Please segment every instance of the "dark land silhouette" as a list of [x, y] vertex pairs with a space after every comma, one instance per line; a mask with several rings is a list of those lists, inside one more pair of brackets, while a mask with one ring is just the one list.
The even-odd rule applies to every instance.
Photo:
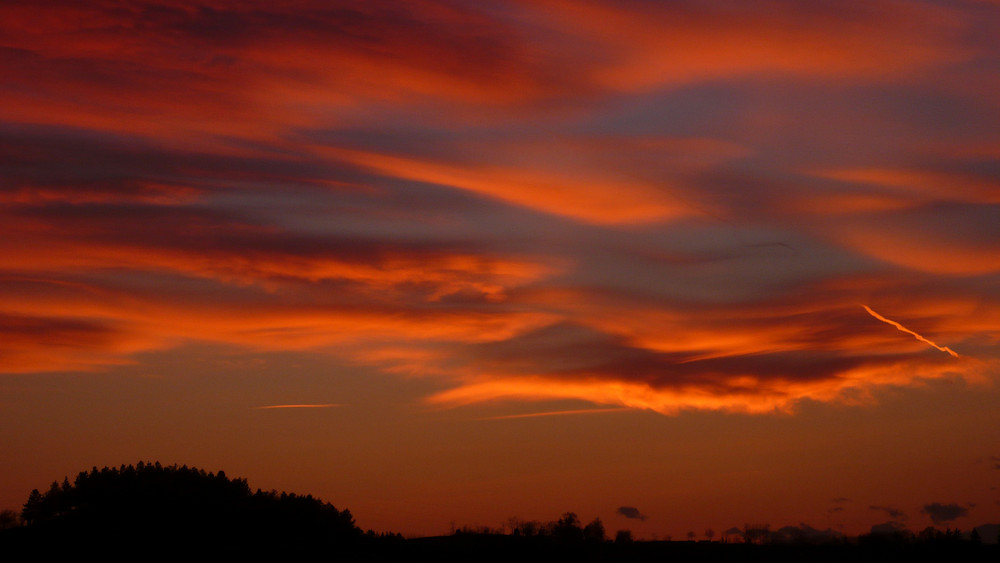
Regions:
[[181, 551], [191, 548], [232, 549], [248, 551], [256, 549], [302, 551], [355, 549], [365, 538], [350, 513], [313, 497], [273, 491], [252, 491], [244, 479], [229, 479], [224, 472], [212, 473], [196, 468], [140, 462], [139, 464], [80, 472], [74, 481], [53, 482], [46, 492], [31, 491], [21, 513], [22, 527], [3, 530], [0, 539], [20, 547], [32, 545], [42, 551], [50, 549], [119, 550], [155, 546], [166, 551]]
[[251, 489], [245, 480], [190, 467], [143, 463], [80, 472], [74, 480], [54, 481], [46, 491], [31, 490], [20, 514], [7, 510], [0, 519], [0, 554], [37, 558], [90, 554], [112, 559], [219, 556], [268, 556], [297, 559], [349, 561], [452, 561], [521, 562], [525, 561], [648, 562], [680, 561], [761, 562], [819, 562], [1000, 561], [1000, 545], [984, 545], [977, 531], [965, 537], [959, 530], [927, 528], [916, 534], [901, 530], [853, 538], [773, 532], [765, 525], [747, 525], [736, 542], [728, 532], [714, 542], [715, 531], [705, 530], [706, 540], [694, 541], [692, 531], [687, 541], [636, 541], [628, 530], [618, 530], [611, 539], [599, 518], [585, 524], [572, 511], [549, 523], [511, 518], [499, 529], [460, 527], [447, 536], [407, 539], [390, 532], [361, 531], [350, 513], [312, 496]]

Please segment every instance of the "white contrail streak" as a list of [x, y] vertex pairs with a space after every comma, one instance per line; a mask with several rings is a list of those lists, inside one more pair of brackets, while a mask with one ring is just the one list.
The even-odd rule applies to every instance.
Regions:
[[917, 333], [908, 329], [899, 323], [883, 316], [876, 312], [866, 305], [862, 305], [867, 312], [876, 319], [896, 327], [898, 330], [913, 336], [918, 340], [949, 354], [957, 358], [961, 356], [947, 346], [942, 347]]

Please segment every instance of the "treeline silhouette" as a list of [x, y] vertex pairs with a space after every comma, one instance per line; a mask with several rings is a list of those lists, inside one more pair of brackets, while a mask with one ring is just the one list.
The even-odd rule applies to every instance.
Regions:
[[[542, 522], [511, 519], [499, 527], [467, 526], [455, 528], [450, 537], [424, 538], [407, 541], [420, 549], [409, 550], [416, 560], [477, 561], [560, 561], [621, 563], [704, 562], [745, 563], [800, 563], [805, 562], [838, 563], [989, 562], [1000, 563], [1000, 545], [984, 545], [977, 531], [967, 538], [957, 529], [938, 530], [930, 526], [918, 533], [867, 534], [857, 537], [815, 535], [793, 527], [771, 531], [767, 524], [748, 524], [736, 534], [726, 533], [716, 541], [706, 539], [695, 541], [693, 532], [688, 534], [688, 540], [634, 540], [629, 530], [619, 530], [612, 539], [595, 533], [598, 526], [581, 526], [575, 514], [566, 512], [558, 521]], [[714, 532], [706, 530], [705, 538], [715, 536]], [[584, 532], [589, 527], [592, 533]]]
[[584, 525], [575, 512], [565, 512], [559, 519], [547, 522], [510, 518], [497, 529], [483, 526], [453, 528], [452, 535], [404, 540], [399, 534], [362, 532], [349, 512], [312, 496], [273, 491], [252, 490], [245, 479], [231, 479], [222, 471], [213, 473], [192, 467], [141, 462], [136, 465], [96, 468], [53, 482], [46, 491], [32, 490], [19, 515], [5, 510], [0, 533], [0, 555], [21, 555], [35, 559], [98, 554], [114, 560], [152, 554], [172, 557], [198, 555], [333, 559], [343, 561], [525, 562], [542, 561], [637, 563], [670, 561], [779, 562], [822, 561], [829, 562], [1000, 561], [1000, 545], [983, 546], [977, 534], [966, 540], [958, 530], [928, 528], [918, 533], [868, 534], [854, 540], [842, 537], [822, 539], [781, 530], [771, 532], [768, 525], [746, 525], [738, 541], [729, 541], [729, 531], [717, 541], [710, 541], [715, 532], [706, 529], [706, 540], [693, 542], [694, 532], [688, 533], [689, 541], [634, 541], [629, 530], [620, 530], [610, 540], [599, 517]]
[[[514, 537], [535, 538], [566, 544], [583, 543], [598, 543], [603, 542], [607, 539], [604, 525], [600, 519], [596, 518], [584, 526], [575, 512], [566, 512], [557, 520], [545, 522], [515, 518], [509, 518], [501, 528], [492, 528], [488, 526], [464, 526], [453, 530], [453, 535], [510, 535]], [[625, 537], [625, 530], [619, 533], [619, 540]], [[632, 540], [629, 532], [628, 539]]]

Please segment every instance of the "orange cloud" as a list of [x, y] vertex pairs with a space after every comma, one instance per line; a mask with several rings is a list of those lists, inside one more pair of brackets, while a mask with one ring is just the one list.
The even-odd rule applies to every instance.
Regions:
[[998, 205], [981, 204], [974, 206], [933, 205], [897, 212], [871, 213], [841, 221], [829, 228], [836, 241], [862, 254], [918, 271], [944, 275], [975, 276], [1000, 271], [1000, 239], [996, 238]]
[[[724, 390], [711, 386], [658, 387], [647, 383], [603, 377], [573, 379], [550, 377], [503, 377], [468, 381], [448, 390], [433, 395], [427, 399], [432, 404], [452, 407], [490, 401], [505, 400], [537, 401], [563, 399], [583, 400], [599, 405], [621, 405], [628, 408], [650, 410], [671, 416], [683, 411], [704, 410], [759, 414], [792, 412], [798, 402], [806, 399], [825, 402], [855, 402], [863, 399], [876, 387], [890, 385], [913, 385], [923, 380], [938, 378], [963, 367], [913, 364], [909, 361], [881, 366], [863, 367], [843, 372], [840, 377], [797, 381], [784, 380], [768, 383], [748, 374], [742, 378], [734, 378], [732, 389]], [[963, 366], [965, 370], [981, 372], [983, 365], [970, 363]]]
[[[48, 207], [8, 208], [0, 238], [0, 310], [7, 314], [0, 354], [7, 372], [89, 370], [126, 361], [139, 352], [167, 349], [195, 339], [263, 350], [339, 349], [364, 361], [374, 348], [357, 343], [379, 343], [374, 349], [390, 349], [402, 342], [470, 342], [504, 338], [551, 321], [552, 316], [542, 311], [493, 309], [493, 304], [502, 303], [511, 289], [552, 275], [557, 269], [538, 260], [492, 256], [488, 253], [426, 246], [309, 238], [244, 223], [204, 222], [179, 209], [123, 221], [117, 216], [87, 218], [84, 210], [102, 212], [110, 207], [74, 208], [72, 220], [50, 220]], [[392, 366], [399, 362], [386, 358], [379, 365]]]
[[624, 92], [766, 73], [782, 73], [812, 77], [893, 80], [973, 56], [957, 39], [966, 22], [956, 10], [938, 6], [883, 0], [837, 8], [776, 0], [752, 10], [732, 9], [713, 3], [622, 5], [597, 1], [511, 3], [508, 18], [474, 5], [420, 1], [385, 5], [357, 1], [339, 2], [337, 11], [317, 2], [271, 5], [214, 0], [197, 9], [188, 5], [54, 1], [32, 6], [0, 5], [0, 32], [6, 39], [0, 65], [9, 85], [0, 96], [0, 117], [9, 122], [56, 124], [135, 134], [182, 146], [231, 147], [233, 138], [278, 141], [291, 130], [358, 123], [388, 107], [444, 111], [452, 122], [499, 123], [517, 115], [549, 115]]
[[323, 2], [268, 6], [219, 0], [195, 6], [137, 3], [124, 7], [106, 2], [50, 2], [29, 8], [15, 5], [0, 6], [0, 30], [9, 48], [0, 52], [0, 65], [10, 85], [0, 96], [0, 115], [7, 121], [67, 125], [135, 134], [205, 146], [225, 145], [205, 134], [269, 140], [290, 128], [342, 123], [353, 118], [360, 107], [375, 103], [405, 104], [436, 100], [504, 106], [567, 95], [584, 85], [559, 69], [573, 67], [550, 62], [518, 30], [472, 8], [427, 1], [378, 6], [367, 2], [340, 2], [336, 11]]
[[384, 175], [454, 187], [532, 209], [596, 224], [639, 223], [668, 220], [705, 213], [700, 204], [694, 204], [677, 184], [678, 179], [711, 165], [745, 155], [747, 150], [734, 144], [704, 139], [664, 138], [605, 138], [561, 139], [549, 137], [542, 142], [525, 140], [514, 144], [492, 144], [477, 150], [491, 152], [490, 162], [444, 162], [338, 148], [323, 149], [321, 153], [367, 168]]
[[[996, 364], [952, 355], [946, 359], [929, 356], [869, 325], [854, 303], [859, 290], [868, 293], [899, 286], [887, 278], [829, 282], [797, 296], [763, 303], [657, 307], [594, 295], [546, 293], [550, 307], [559, 302], [566, 314], [590, 328], [552, 327], [521, 334], [502, 343], [483, 343], [475, 357], [479, 372], [457, 375], [457, 385], [430, 398], [432, 405], [456, 406], [501, 400], [584, 400], [600, 405], [618, 405], [670, 414], [686, 410], [715, 410], [756, 413], [792, 411], [800, 401], [848, 402], [865, 400], [875, 388], [888, 385], [919, 385], [922, 381], [959, 376], [976, 383], [995, 370]], [[940, 300], [934, 295], [910, 290], [907, 302], [931, 331], [973, 341], [998, 330], [998, 305], [970, 296]], [[995, 339], [977, 345], [994, 346]]]
[[[0, 72], [7, 78], [0, 99], [0, 345], [1, 370], [12, 372], [91, 370], [197, 341], [258, 350], [324, 351], [395, 374], [434, 377], [454, 385], [431, 399], [446, 406], [501, 399], [568, 399], [669, 413], [695, 409], [753, 412], [787, 411], [801, 400], [843, 401], [878, 385], [913, 385], [924, 379], [973, 375], [996, 367], [970, 359], [997, 342], [1000, 314], [990, 277], [1000, 270], [991, 120], [984, 117], [968, 140], [955, 122], [926, 159], [912, 148], [935, 144], [910, 137], [939, 127], [920, 110], [927, 99], [961, 105], [936, 71], [978, 56], [963, 7], [881, 0], [846, 6], [771, 0], [752, 6], [706, 2], [638, 3], [544, 1], [493, 5], [429, 2], [272, 5], [216, 0], [201, 5], [50, 1], [36, 6], [0, 5]], [[857, 302], [892, 311], [901, 300], [925, 332], [970, 356], [940, 358], [861, 314]], [[846, 113], [820, 111], [816, 90], [845, 98]], [[872, 114], [875, 121], [854, 122], [845, 117]], [[974, 121], [989, 110], [967, 108]]]
[[0, 317], [0, 364], [2, 373], [30, 373], [52, 371], [91, 371], [109, 366], [130, 363], [130, 355], [147, 349], [152, 343], [148, 336], [130, 333], [119, 327], [104, 322], [100, 319], [73, 316], [64, 311], [49, 315], [12, 310], [2, 301]]
[[[362, 361], [371, 361], [370, 351], [406, 344], [412, 346], [501, 340], [551, 321], [551, 315], [532, 312], [421, 311], [369, 303], [365, 306], [281, 303], [281, 299], [256, 294], [214, 299], [211, 293], [192, 300], [92, 287], [81, 293], [76, 287], [47, 289], [37, 282], [22, 282], [18, 288], [7, 282], [0, 296], [0, 310], [8, 311], [2, 325], [4, 336], [0, 357], [5, 358], [3, 372], [18, 373], [61, 370], [88, 371], [108, 365], [130, 362], [130, 358], [140, 352], [168, 349], [195, 341], [234, 345], [257, 350], [325, 350]], [[382, 355], [377, 363], [387, 367], [399, 364], [392, 355]]]
[[894, 1], [881, 1], [833, 7], [821, 4], [771, 0], [753, 10], [710, 2], [643, 4], [642, 9], [604, 2], [551, 0], [540, 5], [551, 14], [555, 26], [591, 45], [592, 75], [604, 86], [617, 89], [641, 89], [764, 73], [782, 73], [819, 77], [863, 77], [876, 80], [915, 74], [917, 70], [966, 58], [972, 53], [957, 40], [964, 23], [960, 14], [945, 7]]
[[968, 172], [957, 172], [911, 169], [871, 168], [849, 168], [821, 171], [817, 172], [817, 176], [886, 189], [883, 197], [892, 197], [913, 203], [925, 203], [937, 200], [959, 201], [973, 203], [1000, 203], [1000, 195], [997, 191], [995, 179], [976, 175]]
[[[77, 272], [111, 268], [179, 274], [214, 279], [228, 283], [255, 284], [273, 288], [292, 280], [311, 282], [337, 280], [354, 282], [374, 290], [388, 290], [402, 286], [426, 288], [431, 300], [464, 292], [472, 292], [494, 300], [503, 299], [506, 290], [555, 273], [559, 269], [535, 259], [507, 258], [485, 254], [401, 245], [308, 239], [272, 228], [243, 223], [213, 221], [223, 219], [177, 213], [164, 215], [152, 214], [144, 221], [120, 220], [115, 227], [87, 220], [58, 225], [43, 218], [7, 214], [6, 232], [32, 233], [30, 239], [4, 237], [0, 242], [0, 268], [10, 271]], [[150, 223], [158, 223], [177, 234], [176, 239], [161, 231], [152, 240], [142, 240]], [[192, 233], [200, 230], [204, 238], [192, 239]]]

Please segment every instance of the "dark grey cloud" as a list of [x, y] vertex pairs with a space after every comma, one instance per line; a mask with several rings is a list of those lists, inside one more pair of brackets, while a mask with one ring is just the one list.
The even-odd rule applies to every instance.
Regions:
[[341, 186], [364, 181], [364, 173], [352, 165], [291, 153], [285, 146], [235, 141], [230, 144], [245, 154], [213, 154], [209, 152], [169, 147], [139, 136], [121, 133], [99, 132], [67, 126], [0, 124], [0, 170], [9, 181], [5, 189], [26, 187], [59, 188], [82, 186], [92, 190], [100, 189], [109, 195], [126, 196], [144, 182], [168, 183], [203, 189], [229, 190], [237, 182], [269, 183], [282, 186], [321, 186], [325, 191], [330, 189], [330, 180], [337, 180]]
[[641, 513], [636, 507], [626, 506], [622, 506], [617, 509], [617, 513], [622, 516], [629, 519], [637, 519], [643, 521], [647, 519], [647, 516]]
[[917, 233], [927, 229], [928, 237], [937, 240], [954, 241], [984, 249], [995, 249], [1000, 236], [1000, 222], [996, 222], [1000, 209], [997, 204], [978, 202], [973, 203], [959, 202], [936, 202], [909, 210], [885, 213], [880, 215], [877, 220], [869, 224], [886, 233]]
[[[60, 49], [51, 57], [51, 45], [13, 39], [6, 58], [19, 71], [12, 78], [15, 91], [62, 93], [67, 84], [116, 89], [131, 94], [182, 96], [188, 87], [201, 94], [197, 99], [231, 113], [242, 98], [221, 88], [234, 69], [301, 81], [320, 80], [312, 73], [303, 71], [302, 54], [288, 46], [307, 47], [313, 54], [327, 54], [330, 61], [361, 62], [381, 69], [367, 80], [345, 80], [345, 89], [393, 77], [388, 67], [393, 64], [463, 81], [468, 89], [509, 80], [532, 87], [530, 92], [542, 97], [573, 94], [585, 90], [588, 82], [579, 65], [571, 65], [541, 44], [530, 46], [522, 32], [470, 4], [456, 2], [448, 8], [436, 1], [433, 18], [420, 5], [345, 1], [265, 6], [243, 2], [209, 1], [194, 9], [176, 9], [159, 2], [136, 2], [124, 7], [96, 1], [83, 4], [58, 0], [46, 3], [36, 17], [43, 19], [47, 12], [73, 13], [85, 26], [64, 31], [65, 42], [56, 46], [67, 50], [78, 36], [133, 48], [119, 49], [104, 57], [66, 56]], [[0, 18], [0, 33], [18, 25], [16, 18]], [[133, 60], [133, 53], [156, 53], [138, 64]], [[81, 100], [96, 105], [95, 96]], [[134, 46], [141, 38], [144, 49]], [[497, 95], [486, 91], [486, 100]], [[439, 88], [439, 96], [449, 93]]]
[[[42, 340], [60, 346], [74, 346], [97, 345], [109, 343], [119, 334], [117, 329], [97, 321], [0, 313], [0, 336], [8, 346], [22, 340]], [[1, 289], [8, 289], [12, 284], [4, 280], [0, 285]]]
[[[545, 365], [549, 375], [561, 377], [593, 377], [597, 375], [615, 379], [624, 377], [659, 388], [668, 388], [692, 384], [708, 385], [719, 391], [742, 392], [752, 391], [731, 383], [730, 377], [753, 372], [763, 379], [779, 381], [819, 381], [836, 378], [840, 374], [863, 366], [888, 365], [899, 358], [857, 355], [851, 357], [814, 350], [791, 350], [766, 353], [742, 354], [705, 358], [699, 352], [661, 352], [636, 346], [625, 338], [573, 323], [562, 323], [525, 333], [504, 341], [483, 344], [473, 351], [476, 359], [508, 372], [537, 374], [539, 364]], [[752, 330], [755, 325], [752, 321], [746, 330]]]
[[945, 504], [935, 502], [926, 505], [922, 508], [921, 512], [928, 515], [934, 524], [939, 525], [944, 524], [968, 515], [968, 509], [955, 503]]

